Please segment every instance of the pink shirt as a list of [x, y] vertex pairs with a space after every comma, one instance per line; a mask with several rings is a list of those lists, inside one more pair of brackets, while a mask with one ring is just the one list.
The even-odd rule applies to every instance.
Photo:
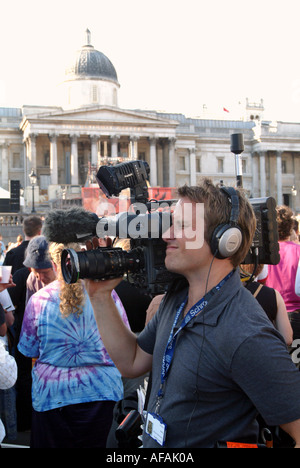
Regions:
[[300, 298], [295, 291], [295, 286], [298, 267], [300, 256], [300, 245], [290, 241], [280, 241], [280, 257], [281, 259], [278, 265], [268, 265], [268, 275], [266, 285], [279, 291], [283, 298], [288, 312], [293, 312], [296, 310], [300, 310]]

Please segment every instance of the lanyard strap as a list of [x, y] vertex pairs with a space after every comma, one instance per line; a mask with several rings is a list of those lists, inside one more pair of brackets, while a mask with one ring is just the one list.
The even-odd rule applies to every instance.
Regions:
[[186, 305], [187, 301], [187, 296], [179, 307], [176, 314], [172, 327], [163, 358], [162, 364], [161, 375], [161, 384], [158, 392], [157, 399], [157, 408], [158, 410], [160, 400], [163, 396], [163, 386], [167, 378], [167, 375], [171, 365], [174, 354], [177, 337], [180, 331], [196, 316], [206, 307], [209, 301], [217, 291], [219, 291], [226, 282], [233, 274], [235, 270], [233, 270], [224, 278], [210, 291], [191, 308], [183, 319], [179, 328], [174, 335], [174, 330], [176, 326], [178, 320], [182, 312]]

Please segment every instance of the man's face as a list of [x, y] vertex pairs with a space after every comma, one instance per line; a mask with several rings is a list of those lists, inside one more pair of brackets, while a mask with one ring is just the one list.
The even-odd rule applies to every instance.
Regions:
[[38, 280], [44, 285], [46, 285], [50, 283], [56, 279], [56, 275], [52, 267], [47, 269], [32, 269], [33, 272]]
[[173, 224], [163, 235], [163, 240], [167, 243], [165, 264], [168, 270], [185, 275], [199, 269], [205, 264], [210, 262], [211, 255], [210, 248], [204, 240], [204, 204], [192, 202], [187, 198], [181, 198], [178, 202], [175, 208], [173, 216]]

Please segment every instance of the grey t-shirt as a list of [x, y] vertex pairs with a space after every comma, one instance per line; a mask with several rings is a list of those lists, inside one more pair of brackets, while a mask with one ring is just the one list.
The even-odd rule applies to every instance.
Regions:
[[[165, 447], [174, 448], [183, 447], [214, 447], [217, 441], [255, 442], [259, 433], [256, 418], [258, 411], [269, 425], [277, 425], [290, 422], [300, 418], [300, 374], [290, 357], [283, 339], [273, 326], [255, 298], [243, 287], [237, 270], [222, 288], [211, 299], [205, 309], [180, 332], [177, 339], [173, 360], [164, 386], [160, 409], [160, 415], [167, 426], [167, 431]], [[171, 294], [161, 305], [157, 313], [138, 338], [139, 346], [149, 354], [153, 354], [152, 387], [148, 405], [148, 411], [155, 412], [156, 398], [161, 380], [161, 364], [176, 312], [187, 293], [186, 288], [175, 294]], [[143, 447], [160, 447], [157, 443], [145, 433]]]

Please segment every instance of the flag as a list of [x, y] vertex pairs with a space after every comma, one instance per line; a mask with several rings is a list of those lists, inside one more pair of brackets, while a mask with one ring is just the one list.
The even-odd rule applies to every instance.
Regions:
[[223, 106], [223, 111], [229, 113], [229, 110], [224, 107]]

